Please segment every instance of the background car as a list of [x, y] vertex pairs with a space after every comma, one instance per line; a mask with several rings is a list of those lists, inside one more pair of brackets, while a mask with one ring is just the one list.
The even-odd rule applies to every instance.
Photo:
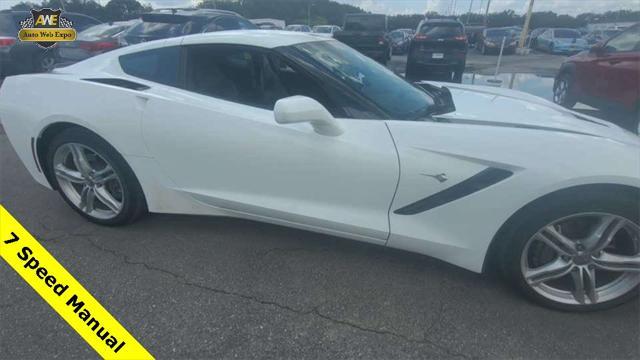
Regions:
[[640, 24], [630, 28], [606, 41], [605, 43], [594, 46], [589, 52], [584, 52], [568, 58], [562, 65], [555, 79], [553, 90], [554, 94], [553, 98], [556, 103], [571, 109], [578, 101], [601, 109], [620, 110], [632, 113], [636, 124], [620, 124], [640, 133]]
[[546, 30], [536, 38], [536, 48], [550, 53], [569, 54], [574, 54], [589, 49], [589, 46], [586, 40], [582, 38], [581, 33], [574, 29], [564, 28], [552, 28]]
[[518, 43], [518, 33], [511, 28], [489, 28], [482, 31], [480, 36], [476, 45], [477, 49], [484, 55], [492, 53], [499, 53], [502, 45], [503, 38], [505, 39], [503, 53], [514, 53]]
[[312, 32], [311, 28], [307, 25], [295, 24], [290, 24], [292, 25], [287, 25], [285, 29], [286, 31], [301, 32]]
[[415, 33], [415, 29], [403, 28], [395, 30], [400, 31], [404, 32], [410, 36], [413, 36]]
[[255, 25], [248, 20], [234, 12], [211, 9], [168, 9], [166, 10], [159, 10], [141, 15], [142, 21], [128, 30], [120, 40], [123, 45], [135, 44], [155, 40], [191, 34], [229, 30], [238, 30], [242, 29], [247, 30], [258, 29]]
[[313, 33], [319, 36], [328, 37], [333, 37], [333, 34], [338, 31], [342, 31], [340, 27], [335, 25], [319, 25], [313, 27], [312, 30]]
[[386, 15], [378, 14], [356, 13], [354, 14], [346, 14], [344, 20], [343, 30], [335, 33], [333, 37], [342, 42], [385, 65], [391, 58], [392, 52], [390, 40], [388, 36], [388, 20]]
[[473, 47], [477, 47], [477, 45], [482, 35], [483, 30], [486, 29], [486, 26], [480, 25], [465, 25], [464, 30], [465, 28], [465, 34], [467, 37], [467, 39], [469, 46]]
[[123, 43], [122, 39], [125, 33], [130, 29], [142, 21], [136, 18], [136, 20], [108, 23], [96, 25], [78, 33], [76, 41], [70, 42], [62, 42], [58, 44], [55, 50], [56, 54], [56, 66], [63, 66], [71, 64], [99, 54], [105, 52], [121, 47]]
[[467, 40], [462, 23], [451, 19], [428, 19], [420, 22], [416, 35], [411, 39], [406, 68], [406, 78], [412, 80], [433, 79], [434, 76], [442, 76], [448, 81], [460, 82], [466, 65]]
[[607, 29], [603, 30], [595, 30], [587, 34], [584, 38], [590, 45], [605, 41], [614, 36], [622, 32], [622, 30], [614, 29]]
[[[49, 71], [55, 67], [56, 61], [55, 48], [50, 48], [44, 49], [32, 42], [17, 41], [17, 35], [20, 28], [20, 21], [32, 16], [30, 12], [26, 11], [0, 11], [0, 69], [3, 75]], [[73, 25], [77, 32], [81, 32], [90, 27], [101, 23], [100, 21], [91, 17], [80, 14], [68, 12], [64, 12], [63, 16], [72, 21]]]
[[407, 34], [407, 32], [400, 30], [395, 30], [387, 34], [391, 42], [392, 50], [393, 54], [404, 54], [408, 52], [409, 47], [411, 39], [411, 36]]

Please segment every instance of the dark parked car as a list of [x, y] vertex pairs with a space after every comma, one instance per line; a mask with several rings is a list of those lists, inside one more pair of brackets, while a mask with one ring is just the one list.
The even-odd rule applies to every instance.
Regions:
[[412, 80], [430, 79], [435, 75], [444, 75], [447, 80], [451, 80], [452, 73], [454, 82], [461, 82], [466, 63], [466, 55], [468, 46], [463, 24], [458, 21], [449, 19], [428, 19], [420, 22], [417, 32], [411, 42], [407, 61], [406, 78]]
[[[54, 68], [56, 62], [55, 55], [55, 47], [51, 48], [45, 49], [32, 42], [23, 42], [17, 39], [17, 35], [20, 28], [20, 22], [31, 16], [31, 13], [27, 11], [0, 11], [0, 73], [4, 75], [37, 72], [48, 71]], [[81, 32], [90, 27], [101, 23], [100, 21], [91, 17], [80, 14], [67, 12], [63, 12], [62, 16], [72, 21], [73, 25], [77, 32]]]
[[257, 26], [235, 12], [211, 9], [171, 9], [167, 10], [160, 10], [141, 15], [142, 22], [136, 25], [127, 32], [122, 40], [123, 45], [134, 44], [159, 39], [199, 33], [229, 30], [250, 29], [257, 29]]
[[387, 19], [386, 15], [374, 14], [346, 14], [344, 24], [343, 31], [334, 33], [334, 38], [348, 45], [362, 53], [384, 64], [385, 64], [391, 59], [391, 46], [387, 32]]
[[392, 54], [403, 54], [407, 53], [411, 39], [412, 37], [405, 32], [401, 30], [396, 30], [389, 33], [389, 38], [391, 42], [392, 48]]
[[512, 28], [491, 28], [483, 30], [476, 45], [477, 49], [484, 55], [492, 53], [499, 53], [503, 39], [505, 40], [503, 53], [514, 53], [519, 39], [518, 37], [519, 33]]
[[56, 50], [56, 58], [58, 65], [68, 65], [102, 53], [116, 49], [123, 45], [122, 39], [125, 33], [140, 22], [140, 20], [125, 21], [101, 24], [93, 26], [79, 33], [77, 37], [76, 41], [59, 43]]
[[622, 110], [634, 114], [635, 124], [631, 124], [633, 130], [640, 131], [638, 122], [640, 117], [640, 23], [611, 38], [604, 43], [592, 47], [590, 51], [580, 53], [565, 60], [560, 69], [554, 84], [554, 102], [569, 108], [580, 102], [602, 109], [611, 109]]

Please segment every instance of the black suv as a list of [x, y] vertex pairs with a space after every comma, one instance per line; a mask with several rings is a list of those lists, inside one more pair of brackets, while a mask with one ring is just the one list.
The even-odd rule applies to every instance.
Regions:
[[142, 22], [130, 29], [123, 38], [121, 45], [133, 44], [160, 39], [198, 33], [229, 30], [252, 29], [258, 29], [255, 25], [235, 12], [211, 9], [161, 9], [141, 16]]
[[342, 31], [334, 32], [334, 38], [346, 44], [364, 54], [378, 61], [385, 65], [391, 58], [391, 44], [389, 40], [387, 32], [388, 25], [387, 16], [379, 14], [364, 14], [359, 13], [355, 14], [346, 14]]
[[406, 78], [413, 81], [420, 80], [433, 79], [436, 75], [444, 77], [447, 81], [461, 82], [466, 63], [466, 55], [468, 46], [464, 26], [459, 21], [450, 19], [427, 19], [421, 21], [411, 42], [407, 61]]
[[[44, 49], [32, 42], [23, 42], [17, 39], [18, 32], [20, 28], [20, 22], [31, 16], [31, 13], [27, 11], [12, 11], [6, 10], [0, 12], [0, 76], [14, 74], [47, 71], [53, 69], [55, 62], [55, 52], [53, 48]], [[63, 12], [62, 16], [72, 21], [73, 25], [77, 32], [81, 32], [89, 27], [102, 23], [100, 21], [91, 17], [77, 13]]]

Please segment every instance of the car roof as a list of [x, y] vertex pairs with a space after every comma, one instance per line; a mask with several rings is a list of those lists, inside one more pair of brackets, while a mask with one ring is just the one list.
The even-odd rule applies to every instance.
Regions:
[[210, 17], [217, 17], [223, 15], [240, 16], [238, 13], [231, 11], [215, 9], [205, 9], [183, 8], [159, 8], [148, 13], [151, 14], [169, 14], [185, 16]]

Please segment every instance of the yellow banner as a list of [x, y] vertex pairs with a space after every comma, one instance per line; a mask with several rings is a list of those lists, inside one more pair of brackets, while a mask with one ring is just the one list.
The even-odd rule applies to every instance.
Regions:
[[54, 257], [0, 204], [0, 256], [97, 352], [101, 356], [106, 359], [154, 359], [114, 317], [110, 315], [88, 291], [54, 259]]
[[40, 42], [51, 42], [72, 41], [76, 40], [76, 30], [72, 28], [23, 28], [18, 32], [18, 37], [21, 41]]

